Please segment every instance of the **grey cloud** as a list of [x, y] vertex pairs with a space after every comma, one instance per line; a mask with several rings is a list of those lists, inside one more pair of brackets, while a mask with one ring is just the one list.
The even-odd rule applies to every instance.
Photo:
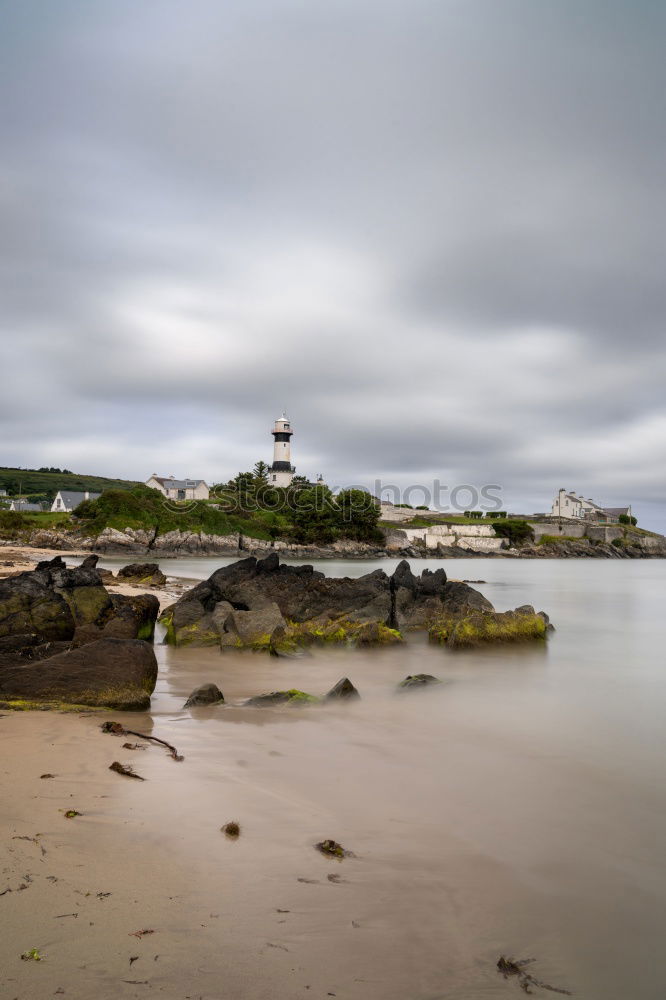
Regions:
[[56, 6], [28, 0], [20, 5], [0, 3], [0, 52], [5, 78], [0, 116], [0, 258], [3, 463], [52, 464], [142, 478], [166, 462], [172, 471], [219, 480], [270, 453], [269, 422], [287, 405], [296, 425], [295, 460], [300, 472], [324, 472], [331, 481], [499, 481], [517, 506], [543, 508], [546, 497], [561, 484], [614, 503], [632, 501], [659, 528], [664, 514], [664, 238], [664, 6], [654, 3], [587, 2], [346, 0], [327, 6], [290, 0], [155, 2], [61, 0]]

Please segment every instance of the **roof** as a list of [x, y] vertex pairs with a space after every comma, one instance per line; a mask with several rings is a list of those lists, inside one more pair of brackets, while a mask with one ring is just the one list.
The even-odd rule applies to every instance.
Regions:
[[195, 479], [179, 480], [171, 478], [161, 477], [153, 475], [149, 478], [158, 482], [165, 488], [179, 489], [194, 488], [201, 484], [206, 485], [204, 480], [200, 479]]
[[101, 492], [92, 492], [88, 491], [86, 497], [86, 492], [82, 491], [66, 491], [60, 490], [58, 493], [66, 507], [73, 509], [87, 499], [90, 500], [95, 500], [101, 496]]
[[44, 509], [41, 504], [18, 500], [12, 501], [12, 505], [16, 511], [35, 512], [42, 512]]
[[623, 507], [615, 508], [604, 508], [604, 512], [609, 515], [617, 517], [621, 515], [628, 515], [630, 508], [627, 506]]

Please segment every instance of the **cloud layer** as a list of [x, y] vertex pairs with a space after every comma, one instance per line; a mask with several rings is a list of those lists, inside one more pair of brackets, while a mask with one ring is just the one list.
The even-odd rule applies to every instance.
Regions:
[[343, 0], [329, 5], [293, 0], [110, 2], [24, 0], [20, 5], [0, 2], [0, 55], [4, 94], [0, 116], [0, 261], [3, 464], [58, 465], [103, 474], [145, 478], [154, 471], [222, 480], [271, 453], [270, 424], [285, 407], [295, 423], [294, 458], [299, 471], [335, 482], [500, 483], [511, 509], [542, 510], [560, 485], [610, 504], [633, 503], [645, 524], [666, 526], [666, 399], [663, 164], [666, 154], [663, 44], [666, 8], [653, 2], [492, 0]]

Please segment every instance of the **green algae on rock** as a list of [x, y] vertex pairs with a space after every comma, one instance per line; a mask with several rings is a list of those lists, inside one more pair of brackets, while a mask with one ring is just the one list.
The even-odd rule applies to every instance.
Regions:
[[458, 618], [444, 617], [432, 623], [428, 631], [431, 641], [446, 645], [451, 648], [468, 648], [491, 644], [496, 644], [546, 640], [549, 624], [547, 617], [544, 613], [537, 613], [531, 608], [527, 610], [519, 609], [502, 613], [481, 611], [474, 611]]
[[321, 699], [298, 689], [290, 689], [283, 691], [277, 691], [251, 697], [244, 702], [244, 706], [249, 707], [272, 707], [278, 705], [290, 705], [299, 706], [320, 703]]

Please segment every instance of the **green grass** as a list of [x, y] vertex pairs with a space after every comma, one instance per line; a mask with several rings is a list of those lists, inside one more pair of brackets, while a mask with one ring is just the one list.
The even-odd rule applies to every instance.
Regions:
[[101, 492], [107, 489], [129, 489], [139, 484], [131, 481], [67, 472], [41, 472], [37, 470], [0, 467], [0, 488], [7, 488], [14, 484], [20, 484], [22, 493], [26, 495], [33, 495], [62, 490]]
[[38, 513], [28, 512], [23, 515], [27, 523], [27, 526], [31, 528], [49, 529], [72, 525], [71, 515], [67, 513], [57, 512], [48, 512]]

